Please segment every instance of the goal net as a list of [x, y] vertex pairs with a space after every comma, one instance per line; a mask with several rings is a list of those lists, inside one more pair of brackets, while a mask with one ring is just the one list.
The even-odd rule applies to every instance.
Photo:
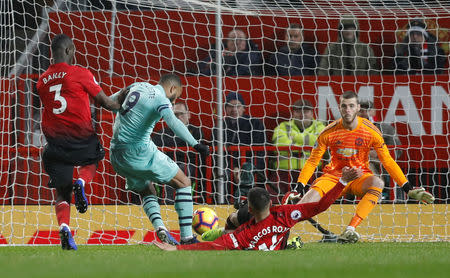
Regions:
[[[59, 244], [58, 229], [53, 207], [55, 192], [47, 187], [48, 177], [43, 169], [41, 155], [45, 140], [40, 127], [42, 108], [36, 89], [37, 79], [51, 64], [49, 43], [56, 34], [64, 33], [72, 37], [76, 47], [76, 64], [90, 69], [107, 95], [137, 81], [156, 83], [163, 73], [177, 73], [186, 85], [179, 101], [186, 105], [187, 113], [178, 106], [176, 116], [187, 118], [199, 140], [211, 146], [213, 154], [205, 160], [173, 136], [163, 122], [157, 124], [152, 138], [168, 156], [172, 157], [190, 178], [195, 206], [209, 206], [218, 213], [221, 225], [251, 187], [260, 186], [268, 190], [275, 205], [296, 182], [298, 175], [315, 141], [317, 130], [305, 136], [295, 136], [295, 114], [307, 112], [294, 105], [298, 99], [309, 100], [314, 118], [325, 125], [340, 117], [338, 106], [339, 96], [345, 91], [357, 92], [371, 120], [389, 127], [382, 127], [391, 152], [413, 186], [422, 186], [436, 197], [435, 204], [424, 206], [408, 198], [373, 157], [371, 166], [386, 184], [379, 203], [358, 229], [364, 241], [402, 241], [449, 240], [449, 170], [449, 73], [448, 68], [450, 9], [446, 1], [268, 1], [261, 0], [227, 1], [180, 0], [78, 1], [24, 1], [2, 1], [0, 28], [1, 41], [0, 60], [2, 65], [0, 107], [1, 139], [0, 190], [0, 244]], [[152, 241], [155, 237], [151, 224], [141, 209], [139, 196], [125, 189], [125, 180], [114, 172], [109, 159], [109, 149], [114, 115], [92, 104], [93, 123], [106, 150], [106, 157], [99, 164], [95, 178], [86, 188], [90, 206], [86, 214], [81, 215], [72, 207], [71, 226], [78, 244], [133, 244]], [[359, 201], [356, 196], [343, 196], [328, 210], [315, 218], [327, 229], [338, 234], [347, 226]], [[178, 219], [173, 206], [174, 190], [167, 185], [157, 185], [164, 223], [177, 235]], [[320, 240], [321, 234], [306, 222], [297, 225], [292, 233], [310, 241]], [[326, 154], [310, 183], [320, 174], [327, 161]], [[242, 105], [229, 105], [232, 91]], [[238, 119], [232, 115], [243, 109], [245, 115]], [[283, 141], [277, 136], [286, 131]]]

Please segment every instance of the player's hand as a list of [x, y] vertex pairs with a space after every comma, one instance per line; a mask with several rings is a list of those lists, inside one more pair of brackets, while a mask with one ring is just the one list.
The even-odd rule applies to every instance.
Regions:
[[155, 240], [151, 243], [156, 246], [162, 250], [169, 251], [176, 251], [176, 246], [172, 245], [167, 243], [159, 242]]
[[295, 187], [293, 191], [296, 192], [300, 193], [301, 194], [305, 194], [305, 187], [306, 187], [302, 182], [298, 182]]
[[197, 152], [201, 154], [202, 157], [206, 157], [210, 154], [209, 147], [209, 146], [199, 143], [200, 144], [198, 144], [193, 147]]
[[353, 167], [351, 168], [347, 166], [346, 166], [342, 168], [342, 175], [341, 179], [345, 182], [348, 183], [362, 176], [363, 172], [361, 168], [359, 167], [360, 168]]
[[281, 203], [284, 205], [291, 204], [295, 204], [300, 201], [301, 197], [301, 194], [295, 191], [291, 191], [287, 193], [286, 193], [283, 198]]
[[408, 195], [409, 197], [423, 202], [427, 204], [429, 204], [433, 203], [435, 199], [433, 195], [426, 191], [425, 190], [423, 187], [419, 187], [421, 188], [412, 189], [408, 191]]

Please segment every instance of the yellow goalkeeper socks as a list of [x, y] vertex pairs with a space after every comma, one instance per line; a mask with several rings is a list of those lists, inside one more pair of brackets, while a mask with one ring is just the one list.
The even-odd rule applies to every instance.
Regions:
[[381, 196], [382, 189], [381, 189], [377, 187], [370, 187], [359, 203], [356, 209], [356, 213], [349, 225], [349, 226], [356, 227], [360, 224], [362, 220], [366, 218], [368, 215], [373, 209]]

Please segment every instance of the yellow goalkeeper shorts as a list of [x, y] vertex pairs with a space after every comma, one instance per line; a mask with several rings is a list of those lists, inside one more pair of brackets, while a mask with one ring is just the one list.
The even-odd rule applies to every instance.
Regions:
[[[329, 174], [325, 174], [315, 180], [310, 188], [317, 191], [320, 195], [322, 197], [338, 183], [340, 178]], [[374, 174], [369, 173], [365, 173], [359, 178], [349, 183], [342, 192], [340, 196], [343, 196], [348, 194], [352, 194], [361, 197], [365, 194], [362, 189], [362, 186], [365, 180]]]

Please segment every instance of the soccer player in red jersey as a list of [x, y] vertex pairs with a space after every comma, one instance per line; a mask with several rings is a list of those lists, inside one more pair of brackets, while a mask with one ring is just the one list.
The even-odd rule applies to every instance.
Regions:
[[319, 201], [339, 181], [341, 169], [345, 167], [358, 167], [362, 169], [364, 174], [359, 178], [351, 182], [341, 194], [344, 195], [349, 193], [361, 197], [354, 216], [346, 229], [337, 240], [342, 243], [356, 243], [361, 236], [354, 230], [372, 210], [380, 198], [384, 185], [383, 181], [369, 169], [369, 154], [371, 150], [375, 150], [381, 163], [396, 183], [402, 187], [409, 197], [427, 203], [434, 202], [434, 197], [423, 188], [412, 188], [401, 169], [391, 156], [380, 131], [370, 120], [357, 116], [360, 106], [357, 93], [347, 90], [340, 98], [339, 110], [342, 118], [333, 122], [323, 130], [316, 141], [316, 145], [301, 172], [298, 178], [299, 186], [302, 190], [314, 172], [326, 150], [329, 149], [331, 156], [331, 161], [323, 170], [324, 174], [313, 182], [310, 190], [305, 194], [300, 202], [309, 203]]
[[[104, 157], [105, 153], [92, 124], [90, 106], [90, 96], [103, 107], [109, 110], [120, 110], [120, 104], [106, 95], [96, 81], [92, 73], [87, 69], [73, 65], [75, 47], [71, 38], [64, 34], [59, 34], [54, 37], [51, 43], [51, 48], [53, 59], [52, 64], [40, 77], [37, 83], [37, 90], [44, 108], [42, 118], [42, 130], [47, 141], [43, 151], [42, 158], [45, 170], [50, 177], [49, 188], [56, 188], [56, 199], [55, 210], [58, 223], [60, 227], [60, 233], [62, 248], [66, 250], [77, 250], [76, 245], [69, 228], [70, 214], [70, 204], [73, 191], [75, 196], [75, 206], [80, 213], [85, 213], [88, 207], [88, 201], [84, 193], [84, 186], [90, 182], [95, 174], [98, 162]], [[73, 172], [74, 166], [79, 166], [77, 179], [73, 184]]]
[[179, 250], [261, 250], [268, 251], [281, 249], [286, 235], [295, 224], [314, 216], [327, 209], [341, 193], [348, 183], [358, 178], [362, 175], [362, 170], [358, 168], [343, 167], [342, 171], [342, 175], [339, 181], [334, 188], [327, 192], [319, 202], [287, 205], [283, 205], [271, 207], [271, 202], [269, 194], [265, 189], [257, 187], [251, 189], [248, 194], [248, 200], [249, 210], [253, 217], [247, 222], [238, 227], [234, 232], [226, 234], [211, 242], [202, 242], [189, 245], [180, 245], [174, 246], [166, 243], [162, 243], [154, 241], [153, 244], [164, 250], [170, 251]]

